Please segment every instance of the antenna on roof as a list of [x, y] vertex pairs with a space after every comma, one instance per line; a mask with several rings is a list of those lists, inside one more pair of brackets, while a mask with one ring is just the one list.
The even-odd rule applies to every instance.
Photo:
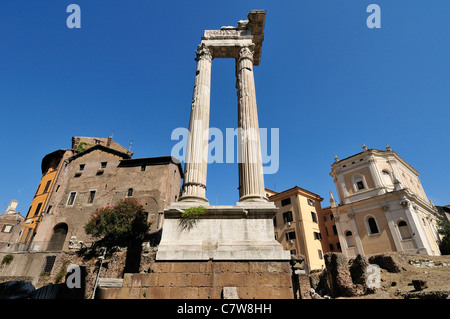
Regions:
[[113, 129], [110, 137], [111, 137], [112, 140], [114, 132], [114, 131]]
[[130, 144], [128, 152], [129, 151], [131, 151], [132, 143], [133, 145], [133, 140], [130, 140]]

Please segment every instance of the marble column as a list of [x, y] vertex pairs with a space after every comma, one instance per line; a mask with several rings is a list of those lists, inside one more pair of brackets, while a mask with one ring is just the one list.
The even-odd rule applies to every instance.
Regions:
[[180, 201], [194, 201], [207, 202], [206, 195], [207, 162], [208, 154], [209, 121], [210, 105], [210, 95], [211, 75], [212, 55], [208, 47], [202, 44], [197, 47], [196, 56], [197, 65], [195, 83], [192, 102], [189, 129], [189, 135], [186, 149], [185, 174]]
[[238, 95], [238, 143], [239, 177], [239, 201], [267, 201], [265, 194], [264, 181], [261, 152], [255, 88], [253, 69], [253, 49], [249, 46], [244, 46], [239, 49], [238, 56], [236, 60], [236, 71]]

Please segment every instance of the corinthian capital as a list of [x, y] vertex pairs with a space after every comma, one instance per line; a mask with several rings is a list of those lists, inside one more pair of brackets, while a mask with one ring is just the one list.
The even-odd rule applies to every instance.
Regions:
[[196, 61], [198, 61], [202, 59], [205, 59], [209, 61], [212, 61], [212, 54], [210, 49], [203, 43], [201, 43], [197, 48], [196, 52], [197, 58], [196, 56]]
[[253, 46], [244, 46], [240, 48], [239, 51], [238, 59], [239, 61], [243, 59], [251, 59], [249, 60], [253, 61]]

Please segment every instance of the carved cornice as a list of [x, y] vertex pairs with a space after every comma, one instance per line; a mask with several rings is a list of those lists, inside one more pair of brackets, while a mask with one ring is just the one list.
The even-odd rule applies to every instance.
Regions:
[[250, 30], [239, 30], [236, 28], [223, 28], [220, 30], [206, 30], [205, 29], [203, 38], [209, 40], [211, 39], [215, 40], [220, 39], [239, 39], [244, 36], [252, 36]]

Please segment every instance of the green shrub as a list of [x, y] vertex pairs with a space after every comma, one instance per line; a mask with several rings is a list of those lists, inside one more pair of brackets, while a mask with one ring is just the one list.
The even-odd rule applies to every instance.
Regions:
[[442, 220], [438, 222], [439, 229], [438, 230], [439, 234], [443, 235], [443, 236], [440, 241], [439, 246], [442, 255], [450, 255], [450, 222], [449, 222], [445, 220]]
[[101, 239], [106, 246], [122, 246], [127, 245], [130, 240], [138, 240], [144, 237], [150, 226], [146, 219], [147, 217], [143, 206], [134, 198], [125, 198], [113, 206], [109, 206], [98, 209], [92, 214], [91, 218], [85, 226], [85, 232], [94, 237]]
[[1, 265], [5, 264], [7, 265], [9, 264], [13, 261], [14, 257], [12, 254], [8, 254], [4, 256], [1, 263], [3, 264]]
[[183, 230], [188, 230], [192, 228], [197, 222], [200, 216], [204, 215], [206, 212], [206, 208], [202, 206], [198, 206], [196, 207], [192, 207], [184, 210], [182, 214], [181, 218], [179, 221], [179, 227]]

